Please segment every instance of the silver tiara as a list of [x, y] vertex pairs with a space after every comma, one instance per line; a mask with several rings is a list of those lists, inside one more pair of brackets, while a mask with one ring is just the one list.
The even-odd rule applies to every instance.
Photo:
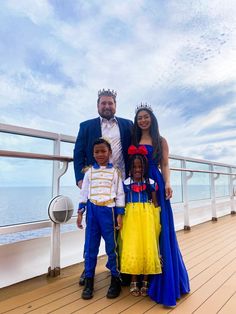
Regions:
[[150, 111], [153, 112], [153, 111], [152, 107], [148, 104], [146, 103], [142, 103], [141, 101], [141, 104], [137, 106], [135, 110], [135, 114], [137, 114], [137, 112], [144, 109], [145, 111], [145, 109]]
[[98, 97], [105, 96], [110, 96], [116, 98], [117, 94], [118, 93], [114, 90], [106, 89], [108, 90], [103, 89], [101, 90], [99, 90], [98, 93]]

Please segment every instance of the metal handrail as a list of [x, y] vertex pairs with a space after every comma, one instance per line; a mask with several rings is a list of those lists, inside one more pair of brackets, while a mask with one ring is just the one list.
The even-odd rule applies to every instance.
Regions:
[[69, 162], [73, 161], [73, 158], [67, 156], [53, 155], [43, 154], [31, 153], [14, 151], [4, 150], [0, 150], [0, 156], [3, 157], [23, 158], [32, 159], [50, 160], [54, 161]]
[[[39, 154], [35, 153], [31, 153], [14, 151], [4, 150], [0, 150], [0, 156], [3, 157], [23, 158], [32, 159], [52, 160], [60, 161], [70, 162], [74, 161], [72, 157], [57, 155]], [[170, 167], [170, 170], [176, 171], [195, 172], [200, 173], [219, 174], [224, 175], [228, 175], [233, 176], [231, 175], [236, 175], [236, 173], [223, 172], [219, 171], [202, 170], [187, 168]]]
[[[74, 144], [77, 137], [68, 135], [44, 131], [28, 128], [12, 125], [8, 124], [0, 123], [0, 132], [4, 133], [20, 135], [25, 136], [34, 137], [44, 139], [48, 139], [56, 141], [66, 142]], [[183, 160], [191, 162], [200, 163], [204, 163], [210, 165], [214, 164], [212, 165], [227, 167], [235, 168], [236, 170], [236, 165], [225, 164], [220, 162], [213, 162], [208, 160], [192, 158], [190, 157], [171, 154], [170, 153], [169, 158], [177, 160]]]
[[232, 173], [224, 172], [216, 171], [204, 170], [192, 169], [186, 168], [170, 167], [170, 170], [177, 171], [193, 172], [202, 173], [217, 174], [228, 175], [232, 176], [230, 175], [235, 175], [236, 177], [236, 173]]
[[51, 140], [59, 140], [63, 142], [75, 143], [73, 142], [75, 142], [75, 138], [76, 137], [67, 135], [50, 132], [34, 129], [22, 127], [6, 124], [0, 123], [0, 132], [4, 133], [20, 135], [25, 136], [33, 137]]

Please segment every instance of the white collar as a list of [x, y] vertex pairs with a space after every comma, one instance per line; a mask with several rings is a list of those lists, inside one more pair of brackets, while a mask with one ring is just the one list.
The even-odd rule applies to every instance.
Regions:
[[109, 123], [115, 121], [117, 123], [118, 122], [116, 117], [115, 116], [109, 120], [107, 120], [107, 119], [100, 116], [99, 115], [101, 124], [104, 123]]

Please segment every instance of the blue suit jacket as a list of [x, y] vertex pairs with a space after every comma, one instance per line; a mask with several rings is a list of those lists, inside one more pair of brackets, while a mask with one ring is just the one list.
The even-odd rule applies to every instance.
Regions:
[[[101, 137], [101, 126], [100, 117], [94, 119], [88, 120], [81, 123], [78, 135], [76, 141], [74, 149], [74, 169], [75, 173], [76, 183], [84, 177], [82, 170], [85, 166], [92, 165], [95, 161], [93, 157], [93, 153], [92, 148], [93, 143], [97, 138]], [[133, 124], [131, 120], [124, 119], [122, 118], [116, 117], [120, 131], [122, 150], [126, 168], [126, 176], [128, 173], [128, 148], [131, 143], [131, 136], [132, 128]]]

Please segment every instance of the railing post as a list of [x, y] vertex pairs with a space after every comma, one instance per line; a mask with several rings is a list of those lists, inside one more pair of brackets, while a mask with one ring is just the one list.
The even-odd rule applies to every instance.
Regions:
[[[60, 225], [61, 224], [52, 222], [51, 241], [50, 263], [50, 265], [48, 269], [48, 275], [52, 277], [58, 276], [60, 273]], [[63, 166], [60, 170], [60, 162], [58, 161], [53, 161], [53, 171], [52, 192], [52, 197], [56, 197], [59, 193], [60, 182], [60, 178], [66, 171], [68, 167], [68, 163], [66, 162], [63, 163]], [[60, 138], [58, 138], [58, 139], [54, 141], [54, 155], [60, 155]]]
[[230, 202], [231, 210], [231, 214], [236, 214], [235, 207], [234, 198], [236, 191], [235, 189], [234, 191], [234, 181], [236, 180], [236, 176], [231, 174], [233, 173], [233, 171], [232, 167], [230, 167], [230, 174], [231, 172], [230, 181]]
[[[188, 176], [186, 171], [183, 171], [182, 174], [183, 190], [183, 194], [184, 212], [184, 230], [190, 230], [191, 228], [190, 226], [189, 211], [188, 192], [187, 187], [187, 181], [193, 176], [193, 172], [190, 172], [190, 173]], [[183, 160], [181, 162], [182, 165], [180, 166], [185, 169], [186, 169], [186, 162], [187, 161]]]
[[[219, 178], [220, 174], [216, 174], [216, 177], [214, 173], [211, 173], [211, 199], [212, 215], [212, 221], [216, 221], [219, 219], [217, 219], [216, 202], [216, 196], [215, 181]], [[214, 167], [212, 163], [210, 166], [211, 171], [214, 171]]]

